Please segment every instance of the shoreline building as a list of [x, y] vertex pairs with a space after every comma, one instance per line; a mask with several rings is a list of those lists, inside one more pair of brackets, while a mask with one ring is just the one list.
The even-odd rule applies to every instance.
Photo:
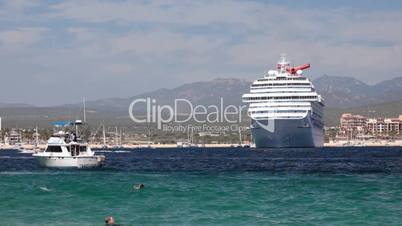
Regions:
[[364, 116], [360, 115], [354, 115], [350, 113], [346, 113], [341, 115], [340, 121], [340, 125], [339, 138], [349, 139], [353, 139], [363, 134], [367, 131], [367, 124], [368, 118]]
[[9, 145], [14, 145], [18, 144], [22, 142], [22, 137], [20, 131], [16, 129], [12, 129], [8, 135], [8, 140], [7, 138]]
[[402, 114], [397, 118], [380, 118], [382, 117], [374, 118], [369, 118], [365, 116], [359, 115], [355, 115], [350, 113], [346, 113], [341, 115], [340, 120], [340, 128], [337, 137], [338, 140], [359, 139], [382, 138], [395, 138], [401, 136], [402, 124]]
[[385, 134], [389, 136], [396, 135], [400, 135], [400, 132], [402, 128], [402, 115], [400, 115], [399, 118], [384, 118], [368, 119], [367, 124], [367, 131], [373, 135], [378, 134], [378, 135]]

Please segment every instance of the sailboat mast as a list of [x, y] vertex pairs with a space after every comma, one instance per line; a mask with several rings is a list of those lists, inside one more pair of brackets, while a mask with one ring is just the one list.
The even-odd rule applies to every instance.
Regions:
[[39, 136], [38, 131], [38, 126], [36, 126], [35, 131], [35, 148], [37, 148], [39, 144], [39, 140], [38, 139]]
[[85, 96], [83, 99], [83, 120], [85, 124], [86, 122], [86, 105]]
[[119, 146], [122, 146], [122, 130], [120, 127], [119, 141]]
[[118, 129], [116, 126], [115, 131], [116, 129], [115, 134], [115, 143], [118, 147]]
[[241, 130], [240, 126], [238, 127], [239, 131], [239, 136], [240, 146], [242, 143], [242, 137]]
[[187, 142], [190, 143], [190, 127], [188, 127], [187, 134]]
[[105, 128], [104, 123], [103, 125], [103, 145], [106, 146], [106, 141]]
[[148, 128], [148, 145], [150, 145], [151, 141], [151, 131], [149, 126]]
[[194, 129], [192, 126], [191, 135], [191, 144], [195, 143], [194, 142]]

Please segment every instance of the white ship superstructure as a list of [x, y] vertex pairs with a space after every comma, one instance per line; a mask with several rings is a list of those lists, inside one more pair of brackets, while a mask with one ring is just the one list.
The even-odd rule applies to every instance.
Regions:
[[253, 139], [257, 147], [303, 147], [322, 146], [324, 138], [323, 125], [323, 109], [324, 105], [322, 97], [316, 91], [313, 85], [309, 79], [303, 76], [303, 70], [310, 68], [309, 64], [295, 67], [291, 67], [284, 54], [277, 65], [277, 70], [271, 70], [266, 73], [263, 78], [255, 80], [251, 85], [249, 93], [243, 95], [243, 101], [249, 104], [248, 113], [252, 120], [252, 131]]

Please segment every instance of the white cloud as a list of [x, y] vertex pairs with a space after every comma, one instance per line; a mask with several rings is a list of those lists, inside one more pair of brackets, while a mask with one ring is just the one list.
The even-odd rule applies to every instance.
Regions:
[[[90, 0], [86, 1], [70, 1], [52, 5], [51, 9], [55, 10], [50, 14], [53, 17], [62, 17], [68, 19], [73, 19], [78, 21], [93, 22], [100, 23], [110, 21], [119, 21], [129, 23], [136, 21], [141, 22], [177, 23], [181, 24], [202, 25], [206, 25], [217, 22], [236, 23], [243, 23], [254, 17], [250, 15], [262, 5], [254, 2], [230, 1], [211, 1], [207, 2], [199, 1], [180, 0], [172, 1], [157, 0], [145, 1], [105, 1]], [[243, 19], [250, 18], [247, 20]]]
[[112, 63], [105, 66], [106, 71], [112, 74], [117, 76], [120, 75], [124, 74], [125, 75], [129, 74], [133, 69], [132, 70], [132, 65], [128, 64], [118, 63]]
[[3, 3], [5, 9], [12, 11], [23, 11], [27, 8], [33, 7], [34, 6], [38, 4], [37, 0], [36, 2], [31, 0], [4, 0]]
[[92, 32], [87, 28], [83, 27], [68, 27], [66, 30], [66, 32], [71, 34], [74, 35], [75, 39], [80, 42], [86, 41], [90, 41], [94, 39], [96, 39], [97, 35], [96, 33]]
[[43, 39], [43, 36], [47, 29], [42, 27], [27, 27], [23, 28], [18, 28], [11, 30], [0, 31], [0, 43], [3, 50], [22, 50], [27, 47], [31, 46], [36, 43]]
[[183, 57], [188, 59], [188, 57], [204, 55], [206, 58], [208, 54], [213, 54], [213, 51], [223, 45], [223, 40], [211, 38], [206, 36], [189, 36], [179, 33], [164, 31], [154, 31], [150, 32], [136, 32], [114, 38], [110, 40], [110, 45], [113, 53], [117, 54], [128, 53], [138, 56], [162, 58], [167, 57], [175, 57], [179, 58]]
[[[19, 77], [30, 75], [42, 84], [48, 86], [57, 80], [62, 81], [68, 86], [75, 78], [92, 88], [81, 87], [77, 90], [91, 92], [92, 97], [125, 96], [162, 87], [172, 87], [187, 82], [217, 77], [233, 77], [253, 79], [265, 70], [275, 65], [280, 52], [287, 52], [295, 64], [308, 62], [312, 64], [311, 73], [316, 77], [323, 74], [354, 76], [366, 82], [378, 81], [400, 75], [402, 67], [396, 60], [402, 58], [402, 30], [398, 29], [402, 14], [397, 11], [367, 11], [355, 12], [342, 8], [325, 10], [310, 8], [289, 8], [284, 5], [275, 5], [261, 1], [242, 1], [232, 0], [200, 1], [178, 0], [122, 1], [88, 0], [86, 1], [29, 2], [24, 1], [16, 5], [5, 4], [0, 10], [1, 21], [9, 25], [0, 30], [1, 57], [0, 66], [4, 72]], [[120, 88], [113, 91], [98, 91], [106, 85]], [[9, 63], [3, 59], [10, 59]], [[10, 58], [7, 54], [15, 56]]]

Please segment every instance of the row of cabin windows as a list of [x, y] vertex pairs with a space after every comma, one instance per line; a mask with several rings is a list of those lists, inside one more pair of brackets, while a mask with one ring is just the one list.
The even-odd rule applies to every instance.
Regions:
[[[307, 111], [305, 110], [276, 110], [272, 111], [251, 111], [251, 113], [303, 113]], [[322, 114], [321, 113], [316, 111], [315, 113], [313, 110], [313, 115], [315, 115], [320, 118], [322, 118]]]
[[323, 111], [322, 112], [322, 108], [318, 108], [314, 106], [313, 107], [313, 112], [317, 112], [322, 115]]
[[273, 111], [251, 111], [251, 113], [304, 113], [307, 111], [305, 110], [277, 110]]
[[315, 112], [313, 112], [312, 116], [313, 118], [322, 119], [323, 116], [319, 114], [318, 114]]
[[251, 87], [263, 87], [280, 86], [293, 86], [291, 85], [300, 86], [311, 86], [311, 84], [309, 83], [269, 83], [267, 84], [252, 84]]
[[287, 78], [277, 77], [274, 79], [259, 79], [256, 81], [267, 81], [272, 80], [270, 81], [275, 80], [306, 80], [306, 78], [304, 77], [299, 77]]
[[316, 96], [285, 96], [283, 97], [248, 97], [243, 99], [246, 100], [262, 100], [279, 99], [307, 99], [316, 98]]
[[322, 106], [321, 108], [319, 104], [315, 103], [313, 103], [312, 106], [314, 112], [319, 112], [321, 116], [322, 114], [323, 116], [323, 110]]
[[[293, 119], [297, 117], [301, 117], [299, 116], [276, 116], [276, 118], [287, 119]], [[252, 117], [255, 119], [260, 119], [265, 120], [268, 118], [265, 116], [261, 116], [263, 117]]]
[[253, 106], [248, 108], [251, 109], [257, 109], [265, 107], [273, 108], [280, 107], [289, 107], [293, 108], [304, 107], [308, 107], [310, 106], [302, 105], [259, 105], [257, 106]]
[[[61, 146], [48, 146], [46, 150], [46, 152], [62, 152]], [[72, 146], [73, 147], [73, 150], [75, 152], [78, 154], [80, 152], [86, 152], [86, 146]], [[67, 145], [67, 149], [70, 153], [71, 151], [71, 146], [68, 146]], [[80, 147], [78, 148], [74, 148], [75, 147]]]
[[265, 91], [262, 89], [252, 89], [250, 93], [298, 93], [313, 92], [316, 90], [312, 88], [308, 91], [303, 90], [293, 91], [275, 91], [269, 90], [271, 91]]

